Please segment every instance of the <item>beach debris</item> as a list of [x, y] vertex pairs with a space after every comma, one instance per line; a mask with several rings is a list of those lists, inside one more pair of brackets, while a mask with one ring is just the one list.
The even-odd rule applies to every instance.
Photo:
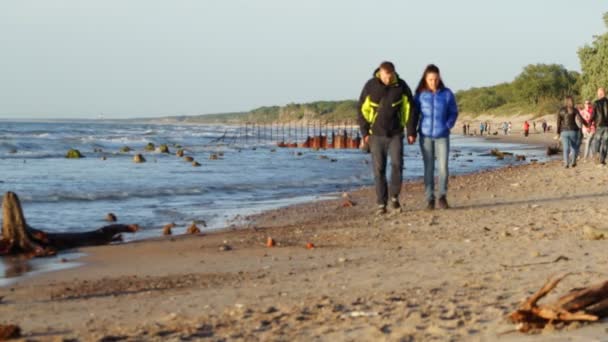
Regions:
[[102, 156], [101, 159], [103, 161], [107, 160], [107, 157], [106, 156]]
[[195, 161], [193, 161], [192, 164], [193, 167], [200, 167], [201, 165], [201, 164]]
[[209, 160], [218, 160], [219, 158], [220, 157], [216, 154], [211, 154], [209, 158]]
[[602, 229], [594, 227], [589, 225], [585, 225], [583, 228], [583, 235], [586, 239], [591, 240], [599, 240], [608, 239], [608, 229]]
[[170, 153], [170, 151], [168, 145], [165, 144], [161, 144], [158, 149], [159, 149], [160, 154], [161, 153], [168, 153], [166, 154]]
[[125, 153], [131, 152], [133, 150], [128, 146], [122, 146], [124, 147], [120, 148], [120, 152]]
[[352, 207], [356, 205], [356, 203], [351, 199], [349, 194], [345, 192], [342, 195], [342, 202], [341, 206], [345, 208], [348, 207]]
[[314, 249], [316, 247], [313, 243], [309, 242], [307, 243], [306, 244], [306, 249]]
[[178, 149], [176, 152], [176, 156], [179, 157], [183, 157], [185, 152], [184, 151], [183, 149]]
[[515, 157], [516, 161], [524, 161], [526, 160], [526, 156], [524, 155], [516, 155]]
[[94, 148], [93, 152], [96, 153], [103, 153], [103, 149], [101, 148]]
[[8, 153], [11, 154], [16, 154], [18, 152], [17, 149], [13, 148], [11, 148]]
[[513, 153], [509, 152], [501, 151], [495, 148], [490, 151], [490, 155], [494, 156], [498, 159], [496, 160], [505, 160], [503, 159], [507, 156], [513, 156]]
[[548, 146], [546, 152], [547, 156], [551, 156], [555, 155], [560, 154], [562, 150], [559, 144], [556, 144], [552, 146]]
[[133, 161], [135, 163], [142, 163], [146, 162], [146, 159], [140, 154], [136, 154], [135, 156], [134, 154]]
[[191, 235], [200, 234], [201, 232], [201, 231], [198, 227], [195, 222], [191, 222], [193, 223], [187, 228], [187, 234], [193, 234]]
[[554, 326], [560, 323], [567, 325], [574, 322], [594, 322], [599, 320], [608, 316], [608, 281], [584, 288], [576, 288], [569, 291], [555, 302], [547, 305], [539, 305], [538, 302], [553, 290], [554, 290], [561, 281], [570, 274], [564, 275], [548, 280], [542, 288], [523, 302], [517, 309], [508, 316], [512, 323], [517, 324], [517, 331], [528, 333], [539, 331], [547, 326]]
[[66, 154], [65, 158], [72, 159], [77, 159], [82, 158], [84, 157], [79, 150], [75, 149], [69, 149], [67, 153]]
[[120, 233], [134, 233], [140, 228], [134, 224], [129, 225], [115, 224], [105, 226], [96, 230], [76, 233], [50, 233], [38, 230], [28, 225], [24, 216], [23, 211], [18, 196], [12, 192], [7, 192], [4, 196], [2, 207], [3, 212], [2, 237], [0, 240], [0, 254], [4, 255], [11, 254], [9, 255], [19, 254], [34, 257], [38, 257], [55, 255], [58, 250], [87, 246], [102, 245], [117, 241], [121, 238]]
[[183, 157], [183, 160], [187, 162], [193, 162], [194, 160], [194, 158], [190, 156], [187, 156]]
[[112, 213], [108, 213], [106, 216], [105, 220], [109, 222], [116, 222], [117, 220], [117, 219], [116, 215]]
[[276, 242], [272, 237], [268, 237], [266, 243], [266, 247], [271, 248], [276, 246]]
[[145, 146], [144, 150], [150, 152], [155, 151], [156, 147], [154, 143], [150, 142]]
[[317, 158], [319, 159], [323, 159], [321, 160], [325, 159], [325, 160], [329, 159], [329, 157], [325, 155], [321, 155]]
[[168, 235], [172, 235], [172, 228], [173, 228], [177, 225], [174, 223], [169, 223], [163, 227], [163, 235], [168, 236]]
[[334, 163], [338, 161], [338, 159], [333, 158], [335, 159], [330, 159], [330, 162]]
[[219, 251], [228, 251], [232, 250], [232, 247], [226, 244], [223, 244], [223, 245], [219, 247]]
[[21, 336], [21, 329], [19, 326], [11, 324], [6, 325], [2, 324], [4, 325], [0, 325], [0, 339], [1, 341], [20, 338]]

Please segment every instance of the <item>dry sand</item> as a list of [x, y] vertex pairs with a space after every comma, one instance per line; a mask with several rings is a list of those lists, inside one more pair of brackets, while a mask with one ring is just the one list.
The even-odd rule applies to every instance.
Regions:
[[[357, 206], [346, 208], [340, 206], [341, 200], [322, 201], [272, 211], [253, 217], [248, 227], [198, 236], [165, 238], [159, 240], [84, 249], [86, 266], [44, 274], [1, 289], [0, 316], [3, 322], [19, 324], [29, 340], [47, 340], [57, 337], [82, 340], [189, 340], [410, 341], [517, 341], [606, 340], [608, 324], [602, 323], [559, 331], [548, 329], [540, 335], [528, 337], [512, 331], [514, 327], [504, 317], [555, 273], [576, 272], [558, 287], [558, 292], [608, 279], [606, 241], [586, 240], [582, 226], [608, 227], [607, 170], [586, 162], [573, 169], [563, 169], [558, 161], [545, 164], [533, 164], [451, 178], [449, 197], [451, 210], [425, 212], [422, 184], [406, 183], [401, 196], [405, 211], [374, 218], [373, 191], [367, 188], [350, 193]], [[264, 245], [269, 235], [277, 241], [277, 246], [269, 249]], [[306, 242], [315, 243], [316, 249], [305, 249]], [[551, 135], [538, 140], [543, 143], [551, 142]]]

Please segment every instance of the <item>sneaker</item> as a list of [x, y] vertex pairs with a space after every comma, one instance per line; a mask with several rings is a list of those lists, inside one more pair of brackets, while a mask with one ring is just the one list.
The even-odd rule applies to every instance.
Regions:
[[377, 216], [379, 216], [383, 215], [387, 213], [387, 210], [385, 205], [378, 205], [378, 207], [375, 213], [376, 213]]
[[400, 202], [399, 201], [397, 197], [395, 197], [391, 199], [390, 208], [396, 210], [400, 210], [401, 208]]
[[427, 203], [426, 210], [434, 210], [435, 208], [435, 200], [433, 199], [434, 200], [429, 200]]
[[441, 196], [438, 201], [437, 205], [439, 209], [448, 209], [449, 207], [446, 197], [447, 196]]

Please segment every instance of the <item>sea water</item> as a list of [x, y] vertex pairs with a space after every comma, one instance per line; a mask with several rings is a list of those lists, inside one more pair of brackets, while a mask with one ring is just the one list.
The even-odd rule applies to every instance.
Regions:
[[[109, 212], [116, 214], [119, 223], [138, 224], [142, 229], [135, 234], [125, 234], [126, 240], [160, 236], [162, 227], [171, 222], [176, 223], [175, 234], [182, 233], [191, 222], [205, 222], [208, 230], [230, 226], [236, 217], [325, 197], [372, 184], [371, 156], [358, 150], [321, 150], [278, 148], [268, 135], [260, 137], [250, 129], [245, 136], [243, 126], [158, 124], [142, 124], [127, 122], [88, 121], [80, 122], [22, 122], [0, 121], [0, 191], [14, 191], [20, 198], [28, 223], [35, 228], [52, 232], [75, 232], [95, 229], [108, 224], [104, 219]], [[526, 145], [490, 143], [480, 138], [453, 136], [451, 142], [450, 174], [462, 174], [500, 167], [515, 162], [511, 157], [501, 161], [487, 154], [492, 147], [543, 160], [543, 150]], [[421, 179], [423, 170], [419, 145], [405, 145], [405, 179]], [[176, 146], [180, 146], [202, 166], [196, 168], [175, 155]], [[148, 143], [168, 145], [172, 153], [148, 152], [143, 150]], [[86, 157], [81, 159], [65, 159], [69, 148], [76, 148]], [[142, 153], [148, 162], [138, 164], [132, 162], [135, 153]], [[302, 142], [303, 136], [287, 136], [287, 141]], [[134, 150], [126, 153], [119, 152], [124, 145]], [[219, 160], [209, 160], [214, 153]]]

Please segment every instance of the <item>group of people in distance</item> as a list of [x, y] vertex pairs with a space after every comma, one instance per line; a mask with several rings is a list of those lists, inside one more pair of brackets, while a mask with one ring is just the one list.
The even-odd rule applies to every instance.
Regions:
[[[428, 210], [449, 208], [447, 196], [449, 172], [448, 167], [448, 158], [450, 142], [450, 131], [454, 126], [458, 117], [458, 109], [455, 97], [452, 91], [443, 84], [439, 68], [432, 64], [426, 67], [414, 94], [406, 82], [400, 78], [392, 62], [383, 62], [374, 72], [372, 77], [365, 85], [360, 96], [358, 120], [364, 143], [368, 144], [371, 151], [377, 203], [377, 215], [387, 214], [387, 207], [397, 211], [402, 211], [399, 199], [403, 173], [403, 150], [404, 128], [408, 144], [414, 144], [418, 138], [423, 159], [426, 206]], [[437, 161], [439, 172], [439, 197], [435, 197], [435, 160]], [[388, 183], [386, 177], [386, 172], [388, 155], [391, 160], [391, 177]]]
[[584, 143], [584, 150], [583, 159], [585, 160], [591, 157], [595, 154], [597, 163], [602, 166], [606, 166], [606, 158], [608, 150], [608, 101], [604, 88], [599, 88], [597, 92], [597, 98], [591, 105], [591, 101], [585, 101], [584, 105], [575, 106], [573, 96], [567, 96], [564, 101], [564, 105], [559, 111], [557, 117], [557, 132], [562, 142], [564, 167], [576, 167], [581, 145]]

